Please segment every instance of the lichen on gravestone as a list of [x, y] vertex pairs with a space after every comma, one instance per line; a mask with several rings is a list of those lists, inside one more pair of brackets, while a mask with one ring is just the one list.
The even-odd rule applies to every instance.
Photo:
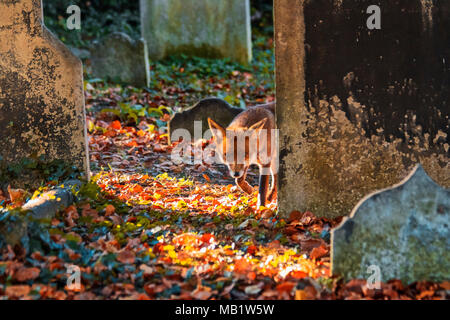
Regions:
[[450, 1], [426, 1], [422, 0], [384, 1], [382, 7], [382, 26], [380, 30], [371, 30], [367, 27], [368, 7], [375, 4], [370, 0], [318, 1], [297, 0], [293, 6], [290, 0], [274, 1], [276, 74], [277, 126], [280, 132], [279, 147], [279, 181], [278, 206], [280, 215], [286, 217], [294, 210], [314, 212], [315, 216], [332, 218], [347, 215], [365, 195], [400, 182], [420, 162], [432, 179], [444, 186], [450, 188], [449, 136], [450, 100], [449, 70], [450, 52], [449, 32], [450, 28]]
[[394, 279], [399, 279], [406, 283], [425, 280], [434, 281], [448, 281], [450, 277], [450, 190], [442, 188], [429, 177], [422, 166], [418, 165], [410, 175], [400, 184], [388, 189], [383, 190], [368, 196], [355, 207], [350, 217], [343, 222], [339, 227], [332, 231], [332, 273], [343, 276], [346, 280], [355, 278], [366, 279], [373, 275], [374, 270], [380, 270], [380, 280], [384, 282]]
[[0, 156], [9, 163], [14, 163], [29, 157], [44, 157], [46, 161], [63, 160], [76, 166], [87, 175], [89, 170], [83, 87], [83, 73], [81, 61], [43, 25], [42, 0], [22, 0], [12, 1], [0, 0], [0, 129]]

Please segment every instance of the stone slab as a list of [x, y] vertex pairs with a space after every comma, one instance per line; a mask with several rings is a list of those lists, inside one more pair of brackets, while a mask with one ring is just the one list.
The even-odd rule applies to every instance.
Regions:
[[93, 76], [96, 77], [138, 87], [149, 87], [150, 75], [150, 70], [146, 43], [143, 39], [135, 40], [131, 39], [126, 33], [116, 32], [106, 36], [102, 39], [94, 43], [90, 50], [90, 57]]
[[88, 175], [89, 168], [87, 148], [83, 86], [83, 73], [81, 61], [50, 32], [43, 26], [43, 16], [41, 0], [0, 0], [0, 156], [8, 162], [15, 162], [24, 157], [44, 156], [46, 160], [62, 159], [75, 165]]
[[450, 73], [449, 63], [450, 59], [450, 1], [381, 1], [381, 30], [368, 30], [366, 22], [369, 16], [366, 12], [373, 0], [340, 0], [332, 1], [280, 0], [275, 2], [275, 25], [277, 125], [280, 131], [280, 159], [278, 200], [280, 213], [286, 217], [294, 210], [314, 212], [317, 216], [334, 217], [348, 215], [356, 204], [367, 194], [402, 181], [417, 163], [421, 163], [432, 178], [444, 187], [450, 187], [449, 135]]
[[448, 281], [450, 277], [450, 190], [440, 187], [429, 177], [423, 168], [419, 165], [403, 182], [396, 186], [380, 191], [365, 198], [354, 209], [350, 217], [343, 222], [341, 226], [332, 231], [332, 274], [342, 275], [346, 280], [357, 278], [366, 279], [372, 274], [367, 270], [371, 266], [377, 266], [380, 271], [381, 281], [386, 282], [392, 279], [399, 279], [407, 283], [424, 280], [435, 281]]
[[[200, 101], [193, 106], [181, 112], [175, 114], [170, 120], [168, 124], [169, 133], [169, 137], [172, 138], [172, 134], [178, 129], [186, 129], [189, 133], [193, 142], [196, 137], [203, 138], [205, 133], [209, 128], [207, 119], [210, 118], [226, 128], [237, 115], [243, 111], [243, 109], [234, 107], [229, 104], [224, 100], [216, 98], [207, 98]], [[196, 135], [195, 130], [195, 123], [196, 121], [201, 123], [201, 130], [199, 127]]]
[[150, 56], [152, 60], [159, 60], [174, 54], [181, 54], [211, 58], [227, 58], [242, 63], [248, 63], [252, 57], [250, 10], [250, 0], [182, 0], [140, 0], [142, 37], [147, 41]]

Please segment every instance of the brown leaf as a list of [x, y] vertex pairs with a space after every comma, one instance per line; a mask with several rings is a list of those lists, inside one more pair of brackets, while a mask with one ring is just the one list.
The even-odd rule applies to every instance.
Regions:
[[299, 237], [299, 238], [303, 238], [298, 242], [300, 242], [302, 251], [310, 251], [323, 245], [324, 245], [324, 241], [321, 239], [304, 239], [304, 236], [303, 237]]
[[435, 292], [434, 290], [425, 290], [427, 291], [423, 291], [415, 297], [418, 299], [428, 298], [433, 296]]
[[239, 274], [245, 274], [251, 269], [251, 265], [246, 259], [242, 258], [235, 262], [234, 271], [235, 272]]
[[91, 210], [90, 204], [87, 204], [83, 206], [82, 215], [84, 217], [91, 217], [95, 219], [98, 218], [98, 212], [96, 210], [92, 209]]
[[37, 268], [28, 268], [22, 267], [14, 273], [14, 279], [19, 282], [23, 282], [36, 279], [39, 275], [40, 274], [40, 270]]
[[108, 216], [109, 216], [115, 213], [115, 207], [112, 205], [107, 205], [105, 208], [105, 215]]
[[12, 297], [20, 298], [21, 297], [28, 295], [31, 290], [30, 286], [26, 285], [14, 285], [6, 288], [5, 292], [7, 296]]
[[311, 259], [317, 259], [324, 256], [328, 254], [328, 250], [326, 246], [322, 244], [320, 247], [315, 248], [312, 250], [310, 255]]
[[450, 283], [449, 281], [445, 281], [441, 283], [440, 286], [442, 288], [445, 290], [450, 290]]
[[288, 221], [290, 222], [295, 221], [299, 221], [302, 217], [303, 215], [304, 214], [298, 211], [292, 211], [290, 214]]
[[12, 189], [8, 184], [8, 192], [12, 203], [17, 205], [21, 205], [25, 203], [25, 198], [26, 200], [27, 193], [25, 190], [21, 189]]
[[120, 252], [119, 253], [116, 258], [119, 262], [126, 264], [133, 264], [135, 261], [135, 253], [132, 251], [128, 250], [124, 250]]
[[284, 292], [290, 293], [295, 286], [296, 284], [293, 282], [292, 282], [287, 281], [282, 283], [278, 285], [277, 284], [276, 290], [281, 293]]

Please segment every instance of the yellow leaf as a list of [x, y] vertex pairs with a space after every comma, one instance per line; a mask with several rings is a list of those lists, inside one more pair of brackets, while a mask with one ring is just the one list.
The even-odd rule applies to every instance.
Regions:
[[295, 300], [307, 300], [307, 294], [305, 290], [296, 290], [295, 295]]

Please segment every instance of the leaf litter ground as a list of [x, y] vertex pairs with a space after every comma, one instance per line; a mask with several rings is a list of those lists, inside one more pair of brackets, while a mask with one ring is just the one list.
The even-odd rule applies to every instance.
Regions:
[[[222, 165], [192, 164], [176, 164], [171, 159], [172, 146], [168, 145], [166, 124], [172, 112], [194, 103], [204, 96], [218, 96], [236, 105], [253, 104], [273, 101], [273, 57], [272, 40], [261, 39], [256, 42], [257, 55], [253, 67], [242, 67], [221, 61], [179, 58], [154, 66], [152, 88], [140, 89], [109, 84], [97, 79], [86, 81], [87, 118], [91, 164], [95, 176], [77, 193], [78, 201], [49, 221], [39, 221], [39, 233], [31, 238], [28, 248], [5, 246], [0, 250], [0, 297], [14, 299], [317, 299], [448, 299], [450, 284], [421, 282], [407, 286], [396, 280], [381, 285], [381, 289], [369, 289], [365, 280], [353, 280], [346, 283], [330, 274], [330, 232], [341, 220], [318, 219], [310, 212], [292, 212], [287, 220], [278, 218], [274, 202], [262, 210], [256, 210], [257, 188], [250, 197], [239, 190]], [[9, 194], [0, 194], [3, 207], [22, 204], [25, 193], [10, 189]], [[70, 266], [78, 267], [81, 274], [81, 286], [67, 286]], [[257, 185], [257, 172], [253, 170], [248, 178]], [[201, 141], [201, 147], [206, 147], [211, 141]]]

